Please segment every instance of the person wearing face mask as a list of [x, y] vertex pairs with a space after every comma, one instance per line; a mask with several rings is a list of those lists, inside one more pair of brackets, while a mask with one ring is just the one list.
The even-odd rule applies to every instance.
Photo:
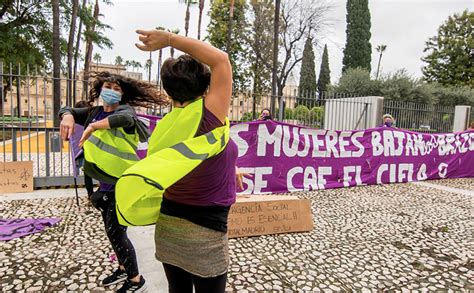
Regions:
[[75, 123], [85, 126], [79, 145], [84, 151], [84, 173], [100, 182], [99, 190], [92, 194], [91, 199], [92, 204], [101, 211], [106, 232], [119, 262], [119, 267], [109, 276], [102, 281], [103, 287], [125, 281], [123, 285], [117, 292], [142, 292], [145, 288], [145, 280], [139, 273], [134, 247], [126, 235], [127, 228], [118, 223], [115, 205], [115, 182], [123, 171], [138, 161], [136, 150], [139, 141], [143, 142], [147, 141], [149, 134], [146, 126], [138, 119], [132, 106], [148, 107], [154, 104], [163, 105], [168, 102], [158, 89], [149, 84], [106, 72], [93, 73], [93, 82], [88, 101], [91, 106], [99, 100], [103, 105], [86, 108], [77, 108], [65, 107], [58, 112], [61, 120], [60, 129], [60, 135], [63, 140], [68, 140], [73, 133]]
[[268, 108], [264, 108], [261, 113], [261, 114], [258, 119], [259, 120], [265, 121], [268, 120], [272, 120], [272, 115], [271, 117], [270, 110]]
[[379, 126], [382, 127], [391, 127], [393, 128], [395, 124], [393, 116], [389, 114], [385, 114], [383, 117], [383, 124]]

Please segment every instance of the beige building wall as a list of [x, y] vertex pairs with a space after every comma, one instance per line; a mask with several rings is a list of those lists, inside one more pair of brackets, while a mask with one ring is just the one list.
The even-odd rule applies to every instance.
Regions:
[[[22, 80], [22, 84], [20, 88], [20, 103], [21, 115], [27, 117], [35, 116], [46, 117], [51, 120], [53, 111], [53, 85], [51, 77], [32, 77], [28, 80]], [[126, 66], [107, 64], [91, 64], [91, 71], [101, 72], [106, 71], [116, 74], [119, 74], [131, 78], [142, 80], [143, 73], [133, 72], [126, 71]], [[16, 116], [18, 103], [17, 88], [14, 86], [11, 91], [8, 91], [6, 95], [6, 101], [3, 102], [4, 115], [11, 115], [12, 111]], [[61, 88], [60, 92], [61, 100], [61, 106], [66, 106], [67, 88], [67, 77], [61, 76]], [[76, 89], [76, 101], [86, 98], [83, 91], [83, 84], [82, 80], [75, 81]], [[83, 72], [79, 72], [78, 76], [83, 77]]]

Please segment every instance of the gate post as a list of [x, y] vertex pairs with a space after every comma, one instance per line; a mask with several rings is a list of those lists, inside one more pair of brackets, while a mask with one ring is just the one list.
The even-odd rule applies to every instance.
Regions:
[[453, 125], [453, 132], [457, 132], [466, 130], [468, 128], [471, 111], [471, 106], [466, 106], [458, 105], [460, 106], [455, 106], [455, 111]]

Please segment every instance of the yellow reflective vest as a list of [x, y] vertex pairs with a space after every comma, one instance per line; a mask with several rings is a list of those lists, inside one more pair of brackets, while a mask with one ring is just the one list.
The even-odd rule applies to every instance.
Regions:
[[229, 140], [229, 122], [227, 118], [225, 125], [217, 128], [210, 132], [199, 136], [195, 136], [202, 118], [204, 105], [203, 99], [199, 99], [183, 108], [175, 108], [158, 123], [149, 141], [147, 157], [125, 171], [116, 184], [116, 204], [117, 216], [120, 224], [126, 226], [141, 226], [155, 224], [159, 214], [163, 194], [166, 189], [178, 181], [190, 172], [206, 159], [213, 157], [224, 150]]
[[139, 161], [136, 151], [138, 146], [139, 138], [137, 133], [129, 134], [124, 131], [123, 128], [116, 128], [112, 129], [105, 129], [95, 130], [84, 144], [84, 173], [98, 181], [112, 184], [116, 182], [123, 172]]

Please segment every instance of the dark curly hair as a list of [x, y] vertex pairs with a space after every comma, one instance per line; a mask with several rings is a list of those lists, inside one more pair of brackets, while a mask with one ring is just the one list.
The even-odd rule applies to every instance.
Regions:
[[104, 82], [110, 82], [118, 84], [121, 88], [123, 93], [120, 104], [127, 104], [131, 106], [137, 106], [150, 108], [154, 105], [165, 105], [169, 103], [168, 98], [158, 88], [151, 84], [108, 72], [95, 72], [90, 74], [92, 79], [93, 79], [92, 86], [89, 92], [89, 104], [93, 104], [95, 100], [99, 98]]
[[210, 69], [205, 65], [201, 63], [189, 55], [185, 54], [180, 56], [177, 58], [168, 58], [163, 64], [161, 71], [161, 76], [164, 88], [166, 92], [172, 99], [181, 103], [192, 100], [203, 95], [209, 86], [211, 75]]

